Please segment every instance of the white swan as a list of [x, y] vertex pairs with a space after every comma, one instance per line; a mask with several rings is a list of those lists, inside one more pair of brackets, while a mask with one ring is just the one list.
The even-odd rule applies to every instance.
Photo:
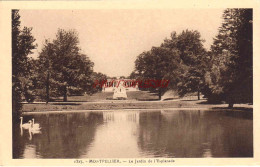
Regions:
[[40, 126], [40, 124], [38, 123], [34, 123], [34, 117], [32, 120], [32, 127], [39, 128]]
[[34, 134], [32, 135], [37, 134], [41, 134], [41, 130], [39, 129], [29, 129], [29, 133]]
[[40, 130], [42, 129], [39, 127], [33, 126], [33, 125], [32, 121], [29, 121], [30, 125], [29, 129], [29, 133], [35, 134], [39, 134], [42, 132]]
[[28, 128], [32, 125], [29, 123], [30, 122], [23, 124], [23, 117], [20, 117], [21, 121], [20, 122], [20, 127], [24, 128], [25, 129], [30, 129]]

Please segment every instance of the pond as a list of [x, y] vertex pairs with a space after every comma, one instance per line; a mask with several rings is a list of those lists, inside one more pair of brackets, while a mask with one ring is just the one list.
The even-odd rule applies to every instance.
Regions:
[[252, 113], [223, 111], [189, 110], [166, 110], [146, 111], [126, 110], [124, 111], [93, 111], [65, 113], [51, 113], [24, 115], [24, 124], [34, 117], [36, 123], [39, 123], [41, 127], [40, 133], [33, 134], [29, 130], [20, 128], [18, 123], [13, 126], [13, 158], [149, 158], [154, 157], [177, 158], [222, 157], [253, 157], [253, 126]]

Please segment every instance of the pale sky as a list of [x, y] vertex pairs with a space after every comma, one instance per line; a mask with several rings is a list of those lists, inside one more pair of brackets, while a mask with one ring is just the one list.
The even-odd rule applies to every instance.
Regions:
[[214, 37], [217, 35], [218, 29], [221, 25], [223, 9], [181, 9], [153, 10], [131, 9], [113, 10], [108, 10], [20, 10], [21, 20], [21, 26], [33, 27], [32, 33], [36, 40], [38, 47], [32, 56], [37, 56], [41, 50], [43, 43], [45, 39], [54, 39], [58, 28], [67, 29], [75, 29], [79, 34], [81, 52], [88, 55], [94, 63], [94, 71], [103, 73], [109, 76], [128, 76], [134, 69], [134, 62], [137, 56], [143, 52], [150, 50], [152, 46], [160, 46], [164, 39], [170, 37], [171, 32], [175, 31], [179, 33], [183, 30], [197, 30], [201, 33], [202, 39], [207, 40], [204, 44], [205, 48], [209, 49]]

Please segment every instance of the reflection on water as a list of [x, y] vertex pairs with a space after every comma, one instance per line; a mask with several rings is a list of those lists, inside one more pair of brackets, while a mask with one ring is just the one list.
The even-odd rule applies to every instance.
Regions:
[[41, 134], [33, 134], [26, 130], [22, 130], [18, 124], [14, 125], [13, 138], [13, 158], [118, 158], [163, 157], [253, 157], [253, 122], [251, 117], [251, 113], [219, 111], [205, 111], [191, 110], [189, 111], [165, 110], [159, 111], [116, 111], [90, 112], [54, 114], [55, 113], [28, 115], [24, 116], [25, 121], [34, 118], [42, 126]]
[[137, 143], [138, 123], [138, 119], [139, 112], [103, 112], [103, 122], [102, 126], [98, 127], [94, 137], [95, 139], [91, 145], [91, 147], [87, 153], [81, 157], [91, 157], [96, 158], [100, 157], [107, 158], [118, 157], [116, 158], [133, 157], [140, 157]]

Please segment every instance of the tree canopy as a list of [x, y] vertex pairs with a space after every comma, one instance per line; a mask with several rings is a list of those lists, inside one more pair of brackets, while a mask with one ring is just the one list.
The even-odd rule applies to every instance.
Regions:
[[19, 10], [12, 10], [12, 108], [13, 114], [15, 114], [16, 115], [21, 108], [20, 101], [21, 103], [22, 96], [29, 98], [27, 95], [28, 91], [27, 90], [30, 81], [28, 78], [30, 77], [31, 71], [30, 64], [30, 60], [28, 56], [33, 52], [31, 51], [37, 47], [37, 45], [33, 42], [35, 42], [35, 38], [33, 37], [31, 32], [32, 28], [25, 27], [21, 30], [20, 23], [20, 19]]
[[[137, 57], [135, 64], [135, 72], [132, 73], [132, 76], [150, 79], [166, 79], [170, 81], [168, 89], [172, 89], [177, 89], [180, 95], [184, 95], [187, 93], [199, 91], [202, 87], [206, 65], [206, 52], [202, 45], [203, 39], [202, 41], [199, 31], [194, 31], [186, 30], [179, 34], [178, 36], [176, 32], [171, 33], [171, 39], [165, 39], [160, 47], [152, 47], [151, 51], [144, 52]], [[159, 88], [159, 99], [162, 92]], [[167, 89], [164, 89], [165, 92]]]
[[188, 93], [198, 92], [198, 100], [200, 97], [200, 90], [203, 89], [204, 81], [204, 76], [207, 66], [207, 62], [209, 58], [207, 56], [206, 51], [203, 46], [203, 44], [204, 40], [201, 39], [201, 35], [198, 31], [186, 30], [181, 32], [178, 36], [176, 32], [171, 33], [171, 39], [166, 39], [162, 45], [171, 49], [177, 50], [180, 54], [181, 62], [179, 65], [179, 67], [182, 71], [178, 77], [178, 88], [177, 88], [180, 95], [182, 96]]
[[41, 54], [40, 52], [39, 60], [41, 64], [40, 74], [42, 74], [42, 78], [46, 80], [45, 84], [46, 90], [46, 94], [49, 95], [49, 86], [52, 85], [53, 90], [57, 90], [58, 96], [61, 91], [64, 98], [63, 100], [67, 101], [68, 88], [76, 90], [76, 86], [81, 89], [78, 91], [83, 91], [89, 93], [91, 92], [92, 80], [91, 76], [93, 72], [93, 68], [94, 64], [85, 54], [80, 53], [79, 43], [78, 36], [77, 32], [73, 30], [66, 31], [62, 29], [59, 29], [56, 35], [56, 39], [51, 42], [47, 40], [43, 48]]
[[217, 35], [211, 48], [212, 60], [212, 65], [211, 69], [208, 73], [208, 83], [210, 90], [210, 97], [217, 97], [229, 103], [229, 106], [232, 107], [234, 103], [248, 102], [252, 104], [253, 92], [253, 66], [252, 59], [253, 61], [252, 38], [252, 22], [253, 24], [252, 15], [252, 9], [226, 9], [223, 14], [223, 21], [222, 25], [219, 30], [219, 34]]

